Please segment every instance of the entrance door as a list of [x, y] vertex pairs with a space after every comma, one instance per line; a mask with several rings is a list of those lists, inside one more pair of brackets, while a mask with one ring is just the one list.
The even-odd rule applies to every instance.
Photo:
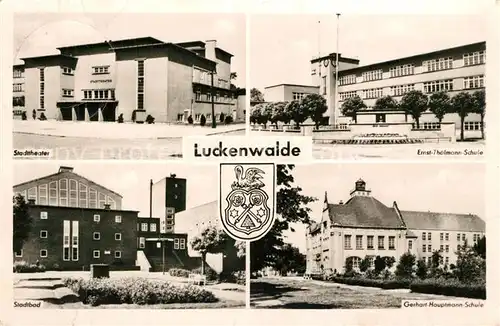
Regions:
[[59, 109], [61, 113], [61, 117], [63, 121], [71, 121], [72, 119], [72, 107], [64, 107], [66, 108], [61, 108]]
[[184, 111], [183, 122], [187, 122], [189, 117], [189, 112], [191, 111], [187, 109], [185, 110]]
[[103, 121], [107, 121], [112, 122], [116, 121], [116, 112], [117, 102], [112, 102], [108, 103], [100, 104], [102, 112], [103, 120]]
[[76, 119], [78, 121], [85, 121], [85, 107], [82, 105], [80, 105], [75, 107]]

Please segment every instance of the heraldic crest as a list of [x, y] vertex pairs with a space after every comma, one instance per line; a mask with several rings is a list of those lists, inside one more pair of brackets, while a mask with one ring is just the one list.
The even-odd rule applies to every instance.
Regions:
[[268, 205], [269, 196], [263, 188], [267, 185], [262, 181], [266, 173], [261, 169], [255, 166], [250, 166], [245, 169], [241, 164], [234, 167], [234, 174], [235, 180], [232, 182], [230, 190], [225, 199], [225, 203], [221, 207], [222, 219], [223, 224], [231, 234], [236, 235], [242, 240], [249, 240], [264, 233], [268, 228], [273, 219], [274, 212]]

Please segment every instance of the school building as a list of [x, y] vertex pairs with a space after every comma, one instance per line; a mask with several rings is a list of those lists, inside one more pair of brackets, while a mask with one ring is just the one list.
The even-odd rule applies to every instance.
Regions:
[[245, 121], [245, 109], [244, 92], [231, 86], [231, 60], [233, 55], [217, 46], [216, 40], [175, 43], [166, 42], [150, 37], [138, 38], [61, 47], [57, 48], [59, 54], [22, 58], [23, 64], [13, 66], [14, 116], [18, 118], [24, 111], [28, 119], [39, 118], [43, 114], [47, 119], [79, 121], [116, 121], [121, 116], [125, 122], [130, 121], [143, 122], [148, 115], [154, 117], [156, 122], [187, 123], [190, 115], [196, 124], [203, 114], [209, 122], [212, 118], [212, 105], [218, 122], [229, 115], [236, 121]]
[[352, 259], [354, 268], [358, 270], [360, 261], [367, 256], [373, 260], [377, 256], [394, 258], [397, 264], [401, 255], [408, 252], [430, 264], [433, 251], [439, 251], [442, 258], [441, 265], [448, 266], [456, 263], [458, 246], [463, 246], [466, 242], [470, 246], [477, 242], [485, 233], [485, 223], [479, 216], [471, 214], [458, 214], [423, 211], [409, 211], [401, 210], [395, 200], [392, 205], [388, 206], [373, 197], [365, 182], [361, 179], [355, 182], [355, 186], [346, 202], [331, 203], [325, 194], [322, 217], [320, 221], [312, 223], [306, 230], [306, 266], [308, 273], [333, 272], [343, 273], [347, 258]]

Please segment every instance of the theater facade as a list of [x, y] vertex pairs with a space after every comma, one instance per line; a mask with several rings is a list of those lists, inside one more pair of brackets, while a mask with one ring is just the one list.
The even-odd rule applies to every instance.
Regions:
[[221, 116], [231, 116], [234, 121], [244, 121], [245, 115], [244, 101], [237, 99], [243, 95], [241, 91], [231, 86], [231, 62], [232, 54], [218, 47], [216, 40], [175, 43], [169, 43], [150, 37], [138, 38], [62, 47], [57, 48], [59, 54], [25, 58], [20, 58], [24, 63], [13, 66], [14, 88], [14, 115], [19, 116], [24, 111], [28, 118], [44, 116], [48, 119], [66, 121], [115, 121], [122, 117], [124, 121], [143, 122], [149, 114], [154, 117], [156, 122], [177, 123], [186, 123], [191, 115], [194, 122], [199, 122], [203, 114], [209, 122], [212, 117], [212, 105], [218, 122]]
[[479, 216], [471, 214], [456, 214], [425, 211], [407, 211], [400, 209], [395, 200], [392, 205], [388, 206], [373, 197], [365, 182], [361, 179], [355, 182], [355, 187], [350, 193], [350, 198], [345, 202], [332, 203], [325, 192], [323, 211], [321, 221], [312, 223], [306, 230], [306, 266], [308, 273], [335, 272], [342, 273], [347, 259], [352, 259], [354, 268], [358, 270], [360, 261], [368, 256], [373, 261], [376, 256], [385, 257], [393, 257], [397, 263], [402, 254], [409, 252], [425, 262], [430, 263], [433, 252], [438, 251], [441, 255], [441, 266], [449, 266], [456, 263], [457, 257], [456, 252], [460, 246], [467, 244], [471, 247], [485, 235], [485, 223]]

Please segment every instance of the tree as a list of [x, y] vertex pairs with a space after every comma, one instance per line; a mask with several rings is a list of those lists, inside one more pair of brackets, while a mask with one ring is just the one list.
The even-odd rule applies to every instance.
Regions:
[[252, 88], [250, 91], [250, 101], [253, 102], [264, 102], [264, 97], [262, 93], [262, 92], [255, 88]]
[[202, 114], [200, 118], [200, 124], [201, 126], [205, 126], [206, 122], [206, 118], [205, 115]]
[[415, 271], [416, 256], [408, 252], [406, 252], [400, 257], [398, 265], [396, 267], [395, 275], [399, 278], [405, 279], [413, 277], [413, 274]]
[[461, 92], [452, 97], [451, 101], [451, 105], [452, 111], [458, 114], [460, 118], [461, 122], [461, 140], [464, 141], [464, 122], [469, 113], [472, 113], [474, 109], [473, 104], [473, 98], [469, 93], [465, 92]]
[[456, 253], [457, 257], [456, 267], [453, 271], [455, 277], [462, 282], [466, 283], [470, 283], [479, 281], [483, 280], [484, 281], [486, 269], [486, 261], [478, 255], [473, 248], [467, 245], [467, 241], [465, 244], [459, 247]]
[[486, 259], [486, 240], [485, 236], [483, 236], [474, 244], [473, 249], [476, 253], [479, 256], [484, 259]]
[[385, 265], [387, 269], [391, 269], [394, 265], [396, 261], [394, 257], [392, 256], [387, 256], [383, 257], [383, 258], [385, 262]]
[[371, 257], [367, 256], [365, 256], [365, 258], [360, 261], [359, 266], [360, 271], [364, 273], [365, 272], [370, 268], [371, 264]]
[[235, 72], [231, 72], [230, 75], [230, 80], [238, 79], [237, 78], [237, 73]]
[[[278, 122], [285, 122], [286, 119], [287, 121], [287, 114], [285, 111], [286, 102], [278, 102], [273, 104], [272, 111], [272, 115], [270, 121], [275, 124], [276, 127], [278, 127]], [[288, 121], [289, 123], [289, 118]]]
[[287, 230], [294, 232], [295, 230], [291, 227], [290, 223], [297, 223], [310, 224], [310, 214], [311, 210], [307, 205], [317, 200], [316, 198], [303, 195], [300, 187], [294, 185], [294, 178], [292, 174], [295, 165], [276, 165], [276, 182], [278, 190], [276, 194], [276, 211], [277, 215], [273, 226], [267, 234], [262, 238], [256, 241], [250, 242], [250, 249], [252, 254], [250, 256], [252, 271], [258, 271], [267, 266], [273, 266], [274, 262], [279, 258], [283, 244], [283, 232]]
[[420, 91], [413, 90], [406, 93], [402, 98], [399, 105], [401, 109], [405, 111], [405, 113], [411, 115], [415, 121], [417, 129], [420, 129], [419, 120], [423, 112], [427, 110], [428, 101], [428, 97]]
[[326, 112], [328, 108], [326, 103], [326, 99], [322, 96], [318, 94], [309, 94], [300, 101], [300, 105], [304, 107], [302, 110], [305, 112], [308, 112], [308, 114], [315, 123], [316, 130], [318, 129], [324, 117], [324, 113]]
[[480, 115], [481, 121], [481, 138], [483, 139], [485, 138], [484, 133], [484, 120], [486, 103], [485, 100], [485, 92], [484, 90], [480, 90], [473, 93], [472, 97], [473, 99], [473, 107], [474, 113], [476, 113]]
[[383, 258], [377, 255], [374, 261], [374, 271], [376, 275], [380, 274], [386, 267], [386, 260]]
[[357, 120], [357, 112], [367, 107], [366, 105], [361, 98], [357, 95], [356, 95], [345, 100], [341, 107], [341, 111], [344, 116], [351, 117], [354, 121], [356, 124]]
[[424, 279], [426, 278], [428, 273], [428, 269], [427, 265], [423, 259], [420, 259], [417, 261], [416, 276], [423, 280]]
[[308, 112], [306, 107], [301, 105], [299, 101], [294, 100], [290, 102], [286, 105], [285, 110], [289, 115], [291, 119], [295, 122], [297, 128], [299, 128], [302, 123], [309, 117], [309, 112]]
[[13, 248], [15, 252], [20, 251], [23, 247], [24, 243], [28, 240], [32, 227], [33, 220], [30, 214], [29, 210], [29, 206], [22, 195], [17, 195], [13, 197]]
[[218, 229], [213, 226], [211, 226], [204, 229], [199, 236], [194, 237], [191, 241], [191, 245], [193, 249], [201, 254], [202, 258], [201, 272], [203, 276], [205, 273], [205, 262], [207, 253], [212, 253], [212, 254], [224, 252], [226, 248], [229, 237], [223, 230]]
[[442, 258], [441, 252], [437, 250], [433, 252], [431, 256], [431, 260], [429, 268], [430, 275], [433, 277], [439, 277], [442, 273], [443, 272], [441, 268], [440, 267], [441, 263], [443, 256]]
[[398, 104], [396, 100], [392, 97], [388, 95], [377, 99], [375, 104], [374, 106], [374, 110], [381, 110], [379, 111], [388, 110], [397, 110], [398, 108]]
[[345, 261], [344, 272], [345, 274], [349, 274], [353, 272], [354, 270], [354, 265], [353, 258], [355, 257], [347, 257]]
[[254, 107], [253, 108], [250, 115], [250, 123], [257, 124], [259, 123], [261, 114], [262, 106], [263, 105], [259, 104]]
[[272, 103], [267, 103], [265, 104], [264, 104], [262, 109], [261, 111], [259, 123], [264, 125], [264, 128], [268, 127], [267, 126], [267, 124], [271, 119], [273, 115], [273, 110], [274, 104]]
[[284, 244], [279, 250], [280, 254], [273, 267], [282, 275], [286, 275], [288, 272], [292, 272], [303, 273], [306, 267], [306, 259], [304, 254], [300, 253], [299, 249], [295, 247], [290, 244]]
[[440, 124], [446, 113], [449, 113], [451, 108], [450, 103], [450, 99], [449, 95], [445, 92], [438, 92], [433, 94], [432, 94], [429, 99], [429, 110], [435, 115], [439, 122]]

